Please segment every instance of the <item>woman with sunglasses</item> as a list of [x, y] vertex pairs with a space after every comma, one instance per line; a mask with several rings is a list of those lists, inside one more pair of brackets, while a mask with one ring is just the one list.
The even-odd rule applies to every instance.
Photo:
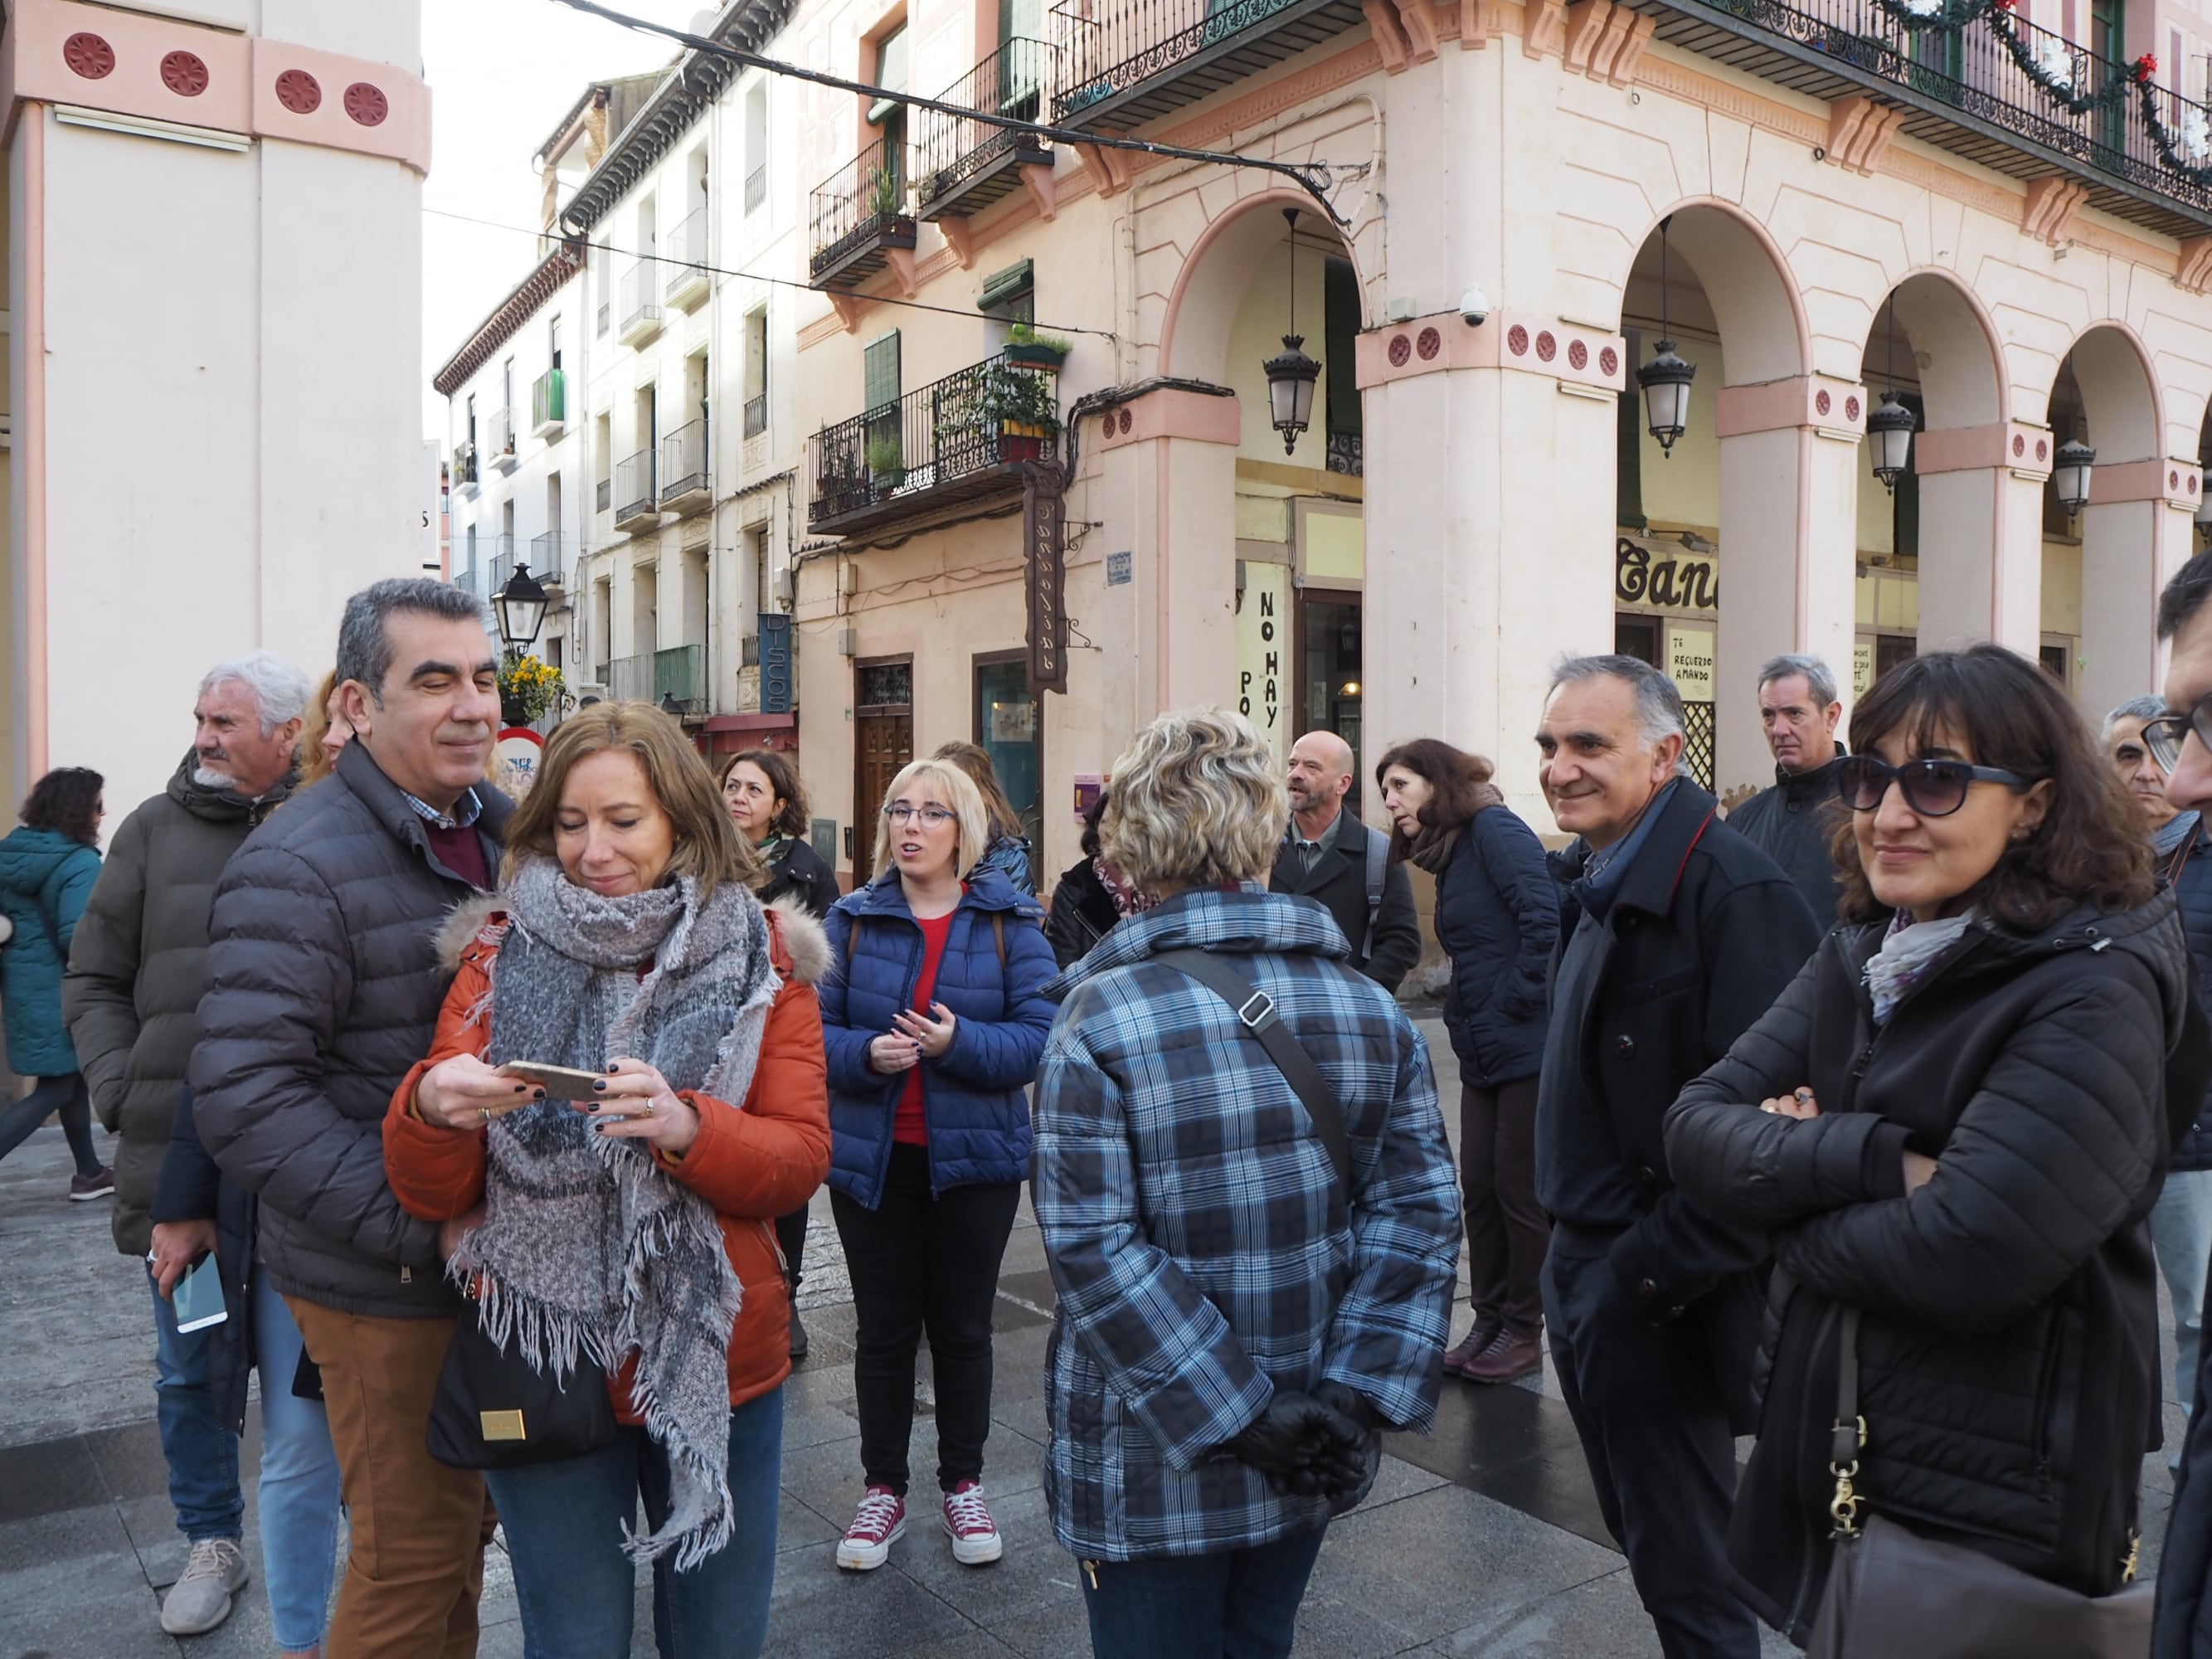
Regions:
[[1680, 1188], [1720, 1223], [1769, 1235], [1774, 1256], [1761, 1435], [1737, 1498], [1728, 1548], [1737, 1590], [1765, 1620], [1801, 1644], [1809, 1636], [1833, 1557], [1832, 1449], [1845, 1331], [1856, 1327], [1858, 1512], [1988, 1556], [2085, 1596], [2112, 1595], [2132, 1570], [2142, 1455], [2160, 1438], [2155, 1287], [2147, 1224], [2170, 1150], [2204, 1097], [2201, 1061], [2176, 1060], [2185, 1020], [2201, 1024], [2173, 896], [2158, 889], [2136, 811], [2062, 690], [2035, 665], [1995, 645], [1915, 658], [1883, 676], [1856, 708], [1838, 787], [1850, 818], [1837, 837], [1844, 918], [1771, 1011], [1676, 1102], [1667, 1120], [1668, 1163]]
[[904, 1529], [918, 1343], [927, 1330], [933, 1364], [941, 1524], [956, 1562], [978, 1566], [999, 1560], [1002, 1545], [981, 1486], [993, 1383], [992, 1315], [1000, 1265], [1032, 1150], [1027, 1096], [1056, 1009], [1042, 993], [1056, 966], [1040, 926], [1044, 909], [985, 860], [992, 815], [976, 786], [952, 760], [911, 762], [892, 781], [881, 806], [873, 880], [835, 904], [827, 922], [834, 963], [821, 995], [830, 1085], [832, 1212], [849, 1270], [857, 1323], [854, 1382], [866, 1489], [834, 1558], [838, 1568], [861, 1572], [880, 1567]]

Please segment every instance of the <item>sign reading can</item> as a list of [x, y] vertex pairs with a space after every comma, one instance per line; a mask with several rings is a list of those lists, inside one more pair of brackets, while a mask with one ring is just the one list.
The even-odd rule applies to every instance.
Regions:
[[1719, 596], [1717, 562], [1712, 555], [1691, 553], [1686, 548], [1678, 556], [1662, 550], [1656, 552], [1639, 541], [1621, 536], [1616, 544], [1616, 599], [1619, 604], [1658, 610], [1718, 611]]

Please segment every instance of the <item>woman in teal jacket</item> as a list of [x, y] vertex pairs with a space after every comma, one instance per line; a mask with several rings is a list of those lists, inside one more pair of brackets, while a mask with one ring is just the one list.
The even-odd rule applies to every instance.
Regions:
[[13, 928], [0, 952], [0, 1011], [10, 1070], [38, 1080], [30, 1094], [0, 1109], [0, 1158], [20, 1145], [51, 1114], [58, 1111], [77, 1170], [68, 1196], [88, 1200], [112, 1194], [112, 1176], [94, 1153], [88, 1092], [61, 1013], [60, 986], [71, 939], [100, 866], [97, 842], [104, 807], [102, 776], [88, 769], [64, 768], [50, 771], [37, 782], [21, 811], [21, 824], [0, 841], [0, 911]]

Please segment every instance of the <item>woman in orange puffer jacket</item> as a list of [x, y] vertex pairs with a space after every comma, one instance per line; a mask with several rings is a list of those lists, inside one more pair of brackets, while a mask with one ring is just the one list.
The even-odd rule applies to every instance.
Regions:
[[[772, 1218], [805, 1200], [826, 1172], [830, 1144], [820, 1017], [812, 985], [829, 963], [818, 924], [757, 905], [747, 886], [758, 870], [731, 829], [703, 764], [671, 719], [647, 706], [605, 704], [568, 720], [549, 744], [537, 784], [512, 823], [496, 913], [461, 913], [447, 929], [459, 959], [430, 1054], [401, 1082], [385, 1123], [386, 1167], [395, 1194], [410, 1214], [449, 1223], [452, 1271], [473, 1281], [483, 1330], [540, 1367], [584, 1352], [605, 1366], [620, 1426], [613, 1444], [573, 1459], [486, 1472], [507, 1534], [527, 1645], [533, 1654], [585, 1656], [629, 1652], [633, 1560], [653, 1560], [662, 1652], [757, 1656], [763, 1644], [774, 1564], [788, 1305]], [[590, 1101], [561, 1102], [495, 1069], [513, 1060], [599, 1073]], [[629, 1531], [641, 1496], [647, 1533]]]

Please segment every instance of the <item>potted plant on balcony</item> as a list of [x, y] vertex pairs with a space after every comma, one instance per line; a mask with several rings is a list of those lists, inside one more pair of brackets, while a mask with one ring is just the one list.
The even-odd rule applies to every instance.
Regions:
[[1042, 459], [1047, 444], [1058, 436], [1061, 428], [1057, 411], [1054, 381], [1049, 375], [996, 362], [986, 371], [977, 407], [978, 418], [987, 429], [994, 432], [1000, 461], [1014, 462]]
[[539, 720], [565, 696], [565, 684], [561, 671], [536, 658], [509, 652], [498, 675], [503, 721], [508, 726], [528, 726]]
[[867, 211], [870, 218], [879, 224], [897, 218], [901, 193], [897, 174], [893, 169], [878, 167], [872, 173], [866, 200]]
[[873, 481], [876, 492], [879, 496], [894, 494], [904, 482], [902, 447], [899, 438], [894, 434], [885, 434], [871, 440], [866, 446], [866, 455], [867, 466]]
[[1018, 321], [1011, 326], [1003, 354], [1007, 362], [1055, 372], [1061, 367], [1073, 345], [1063, 337], [1037, 333], [1030, 324]]

